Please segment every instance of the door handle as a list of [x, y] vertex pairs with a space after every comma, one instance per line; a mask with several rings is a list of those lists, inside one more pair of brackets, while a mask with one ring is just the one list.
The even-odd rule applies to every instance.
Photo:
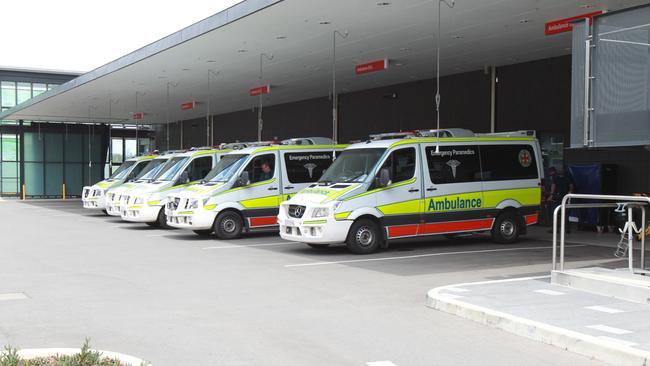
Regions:
[[278, 190], [278, 188], [276, 187], [269, 187], [268, 190]]
[[438, 189], [434, 187], [430, 187], [425, 190], [430, 191], [435, 191]]
[[284, 187], [284, 189], [293, 189], [296, 187], [291, 186], [288, 186]]
[[411, 190], [410, 188], [408, 192], [412, 193], [413, 192], [417, 192], [420, 190], [416, 188], [412, 188]]

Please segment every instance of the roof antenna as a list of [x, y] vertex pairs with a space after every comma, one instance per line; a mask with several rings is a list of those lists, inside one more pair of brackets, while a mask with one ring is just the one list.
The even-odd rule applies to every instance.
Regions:
[[436, 66], [436, 92], [435, 96], [436, 110], [437, 121], [436, 136], [437, 137], [435, 154], [440, 154], [439, 148], [440, 128], [440, 103], [441, 99], [439, 89], [440, 91], [440, 44], [441, 22], [441, 4], [444, 3], [451, 9], [455, 7], [455, 0], [451, 0], [451, 3], [446, 0], [438, 0], [438, 4], [437, 43]]

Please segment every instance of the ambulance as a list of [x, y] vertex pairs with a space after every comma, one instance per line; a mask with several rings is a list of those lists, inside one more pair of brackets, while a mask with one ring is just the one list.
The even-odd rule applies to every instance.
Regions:
[[307, 243], [313, 247], [322, 247], [330, 244], [345, 243], [349, 251], [358, 254], [371, 253], [386, 247], [389, 240], [443, 234], [454, 236], [463, 233], [488, 232], [497, 243], [512, 243], [525, 233], [527, 226], [537, 223], [541, 200], [541, 181], [543, 177], [541, 151], [533, 131], [521, 131], [493, 134], [475, 134], [467, 129], [436, 130], [417, 136], [378, 136], [365, 142], [351, 145], [340, 154], [332, 165], [318, 181], [281, 204], [278, 216], [280, 234], [283, 239]]
[[164, 207], [167, 201], [167, 195], [181, 190], [202, 180], [213, 168], [221, 158], [230, 151], [210, 148], [199, 148], [187, 152], [176, 154], [167, 161], [156, 175], [148, 182], [142, 183], [121, 194], [120, 209], [121, 218], [126, 221], [146, 223], [151, 226], [160, 226], [164, 228], [168, 228]]
[[121, 217], [121, 211], [120, 207], [121, 197], [125, 192], [144, 183], [150, 183], [167, 162], [175, 155], [180, 152], [185, 152], [185, 150], [181, 151], [172, 151], [164, 152], [149, 161], [139, 174], [131, 181], [111, 188], [107, 190], [105, 195], [106, 205], [106, 213], [111, 216]]
[[110, 177], [91, 186], [84, 186], [82, 192], [82, 199], [83, 207], [89, 209], [98, 209], [106, 212], [106, 194], [107, 190], [113, 187], [119, 186], [134, 179], [156, 155], [148, 155], [128, 159], [122, 163], [119, 167]]
[[219, 239], [232, 239], [240, 237], [243, 232], [267, 230], [277, 231], [278, 204], [315, 182], [332, 163], [335, 154], [343, 150], [347, 145], [333, 145], [332, 139], [322, 138], [287, 139], [280, 144], [262, 144], [262, 146], [251, 146], [226, 154], [201, 183], [169, 195], [166, 211], [168, 225], [177, 228], [189, 229], [200, 235], [210, 235], [214, 233]]

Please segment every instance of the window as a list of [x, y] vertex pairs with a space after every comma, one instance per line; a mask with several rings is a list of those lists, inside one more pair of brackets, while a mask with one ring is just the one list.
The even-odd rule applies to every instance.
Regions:
[[254, 158], [252, 160], [244, 170], [248, 172], [250, 184], [267, 180], [273, 178], [275, 169], [275, 154], [264, 154], [266, 155], [261, 155]]
[[370, 149], [356, 149], [344, 150], [322, 176], [318, 181], [324, 183], [339, 183], [362, 182], [366, 179], [386, 150], [385, 148], [372, 148]]
[[31, 83], [19, 82], [17, 84], [17, 103], [19, 104], [31, 99], [32, 95], [31, 90]]
[[47, 84], [36, 83], [32, 84], [33, 96], [34, 97], [35, 97], [40, 94], [41, 94], [46, 91], [47, 88], [46, 85]]
[[287, 172], [287, 176], [290, 183], [305, 183], [317, 181], [332, 163], [332, 152], [296, 152], [294, 153], [287, 153], [284, 155], [284, 159]]
[[135, 139], [126, 139], [124, 140], [125, 146], [125, 159], [127, 159], [135, 157], [138, 155], [136, 143]]
[[122, 163], [124, 161], [123, 156], [123, 139], [121, 138], [112, 138], [112, 159], [111, 159], [113, 163], [118, 164]]
[[236, 172], [239, 168], [247, 159], [248, 155], [246, 154], [229, 154], [222, 156], [219, 161], [211, 171], [208, 175], [205, 176], [204, 180], [214, 182], [227, 182]]
[[1, 107], [12, 107], [16, 105], [16, 83], [14, 82], [2, 81], [0, 84], [1, 93], [0, 95]]
[[204, 157], [200, 157], [193, 160], [188, 166], [186, 170], [188, 172], [189, 180], [192, 181], [202, 180], [212, 169], [212, 156], [206, 156]]
[[534, 179], [538, 178], [538, 171], [533, 148], [531, 145], [485, 145], [480, 147], [483, 172], [483, 181], [489, 181], [523, 179]]
[[435, 152], [435, 146], [431, 146], [425, 148], [429, 173], [431, 181], [435, 184], [471, 182], [480, 181], [481, 177], [479, 157], [479, 150], [477, 146], [464, 146], [440, 147], [440, 151], [437, 155]]
[[414, 176], [416, 163], [415, 152], [415, 148], [406, 148], [393, 151], [386, 160], [378, 173], [385, 169], [389, 170], [389, 176], [390, 180], [389, 184], [393, 184], [411, 179]]
[[142, 161], [137, 164], [129, 174], [128, 179], [132, 179], [138, 176], [142, 172], [145, 167], [150, 162], [148, 161]]

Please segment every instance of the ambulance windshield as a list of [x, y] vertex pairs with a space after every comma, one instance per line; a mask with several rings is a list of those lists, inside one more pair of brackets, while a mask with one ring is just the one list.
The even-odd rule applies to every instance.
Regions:
[[191, 157], [185, 156], [183, 157], [174, 157], [162, 167], [160, 171], [154, 178], [155, 181], [170, 181], [174, 180], [177, 174], [184, 168], [186, 163]]
[[154, 176], [159, 172], [164, 165], [170, 159], [155, 159], [150, 161], [138, 175], [135, 179], [135, 181], [139, 181], [143, 180], [145, 181], [149, 181], [153, 180]]
[[128, 160], [119, 166], [119, 167], [109, 178], [109, 179], [114, 180], [118, 180], [125, 179], [131, 170], [131, 169], [136, 163], [137, 162], [132, 160]]
[[356, 149], [344, 150], [336, 159], [319, 180], [319, 183], [342, 183], [363, 182], [371, 172], [385, 151], [385, 148], [369, 148], [367, 149]]
[[204, 179], [205, 182], [225, 182], [229, 180], [238, 170], [241, 165], [247, 160], [248, 154], [228, 154], [224, 155], [216, 165]]

